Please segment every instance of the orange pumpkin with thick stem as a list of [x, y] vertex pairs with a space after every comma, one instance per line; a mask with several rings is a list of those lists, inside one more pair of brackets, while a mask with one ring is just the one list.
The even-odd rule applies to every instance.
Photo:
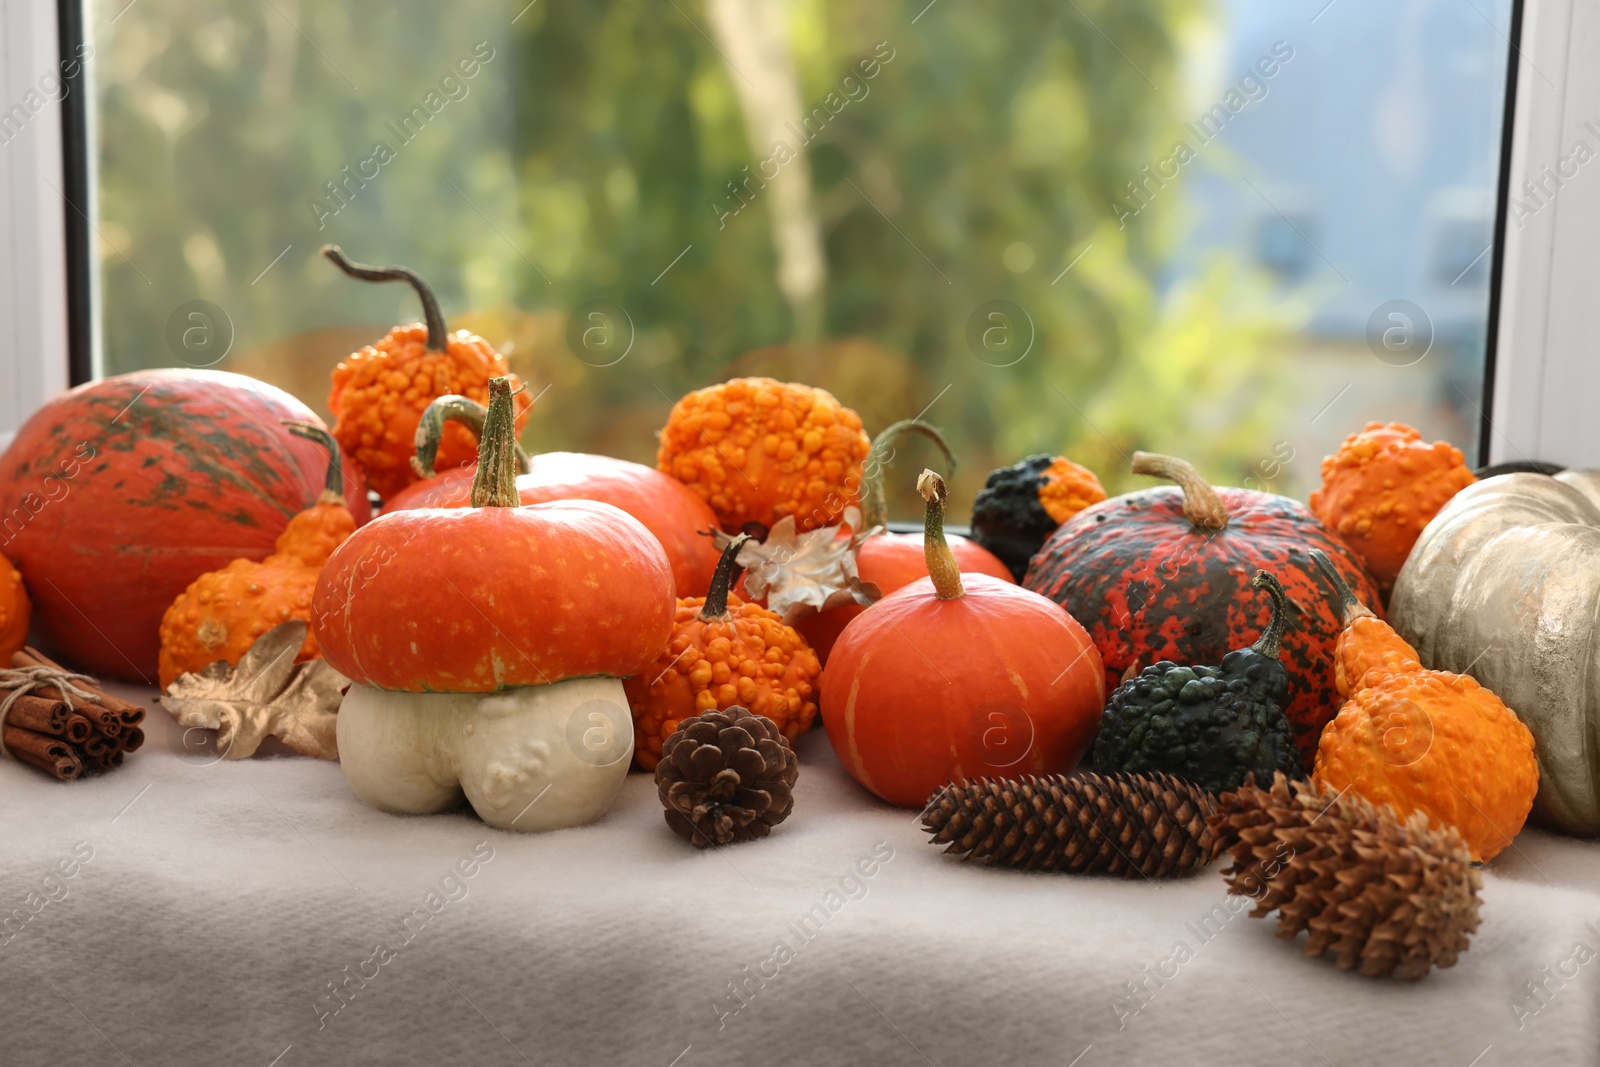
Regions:
[[[494, 376], [505, 376], [517, 385], [503, 358], [483, 339], [462, 330], [450, 334], [433, 293], [419, 275], [404, 266], [377, 268], [351, 263], [335, 245], [323, 247], [322, 253], [350, 277], [373, 282], [404, 281], [414, 288], [423, 306], [426, 322], [394, 327], [384, 338], [343, 360], [333, 372], [328, 408], [337, 417], [333, 432], [348, 457], [365, 472], [368, 484], [385, 502], [419, 477], [412, 470], [413, 439], [422, 414], [434, 397], [458, 393], [484, 404], [488, 400], [487, 383]], [[440, 467], [450, 467], [474, 460], [477, 454], [477, 440], [461, 427], [447, 427], [439, 451]], [[515, 399], [519, 431], [533, 402], [519, 393]]]
[[[322, 445], [330, 454], [324, 489], [312, 506], [294, 516], [276, 542], [274, 552], [264, 560], [236, 559], [225, 568], [200, 575], [165, 611], [160, 626], [159, 681], [164, 689], [185, 672], [196, 672], [221, 659], [234, 666], [264, 632], [294, 617], [310, 623], [312, 596], [320, 571], [331, 553], [355, 530], [356, 524], [343, 496], [343, 478], [338, 446], [327, 430], [311, 423], [285, 421], [291, 433]], [[295, 662], [319, 658], [320, 650], [310, 627]]]
[[[888, 511], [883, 476], [896, 440], [904, 433], [917, 433], [931, 440], [940, 449], [953, 472], [956, 461], [939, 430], [919, 420], [907, 419], [883, 429], [874, 440], [864, 470], [860, 504], [863, 530], [882, 527], [884, 531], [862, 542], [856, 556], [857, 573], [862, 581], [874, 584], [884, 596], [928, 575], [923, 535], [888, 532]], [[794, 624], [825, 666], [832, 648], [848, 623], [868, 607], [859, 603], [846, 603], [807, 617]], [[962, 572], [985, 574], [1014, 583], [1010, 570], [988, 550], [966, 537], [948, 534], [947, 541]]]
[[707, 596], [679, 598], [672, 637], [654, 665], [623, 683], [634, 719], [636, 766], [653, 771], [662, 756], [663, 745], [685, 719], [710, 710], [723, 710], [738, 705], [772, 720], [791, 743], [811, 727], [817, 712], [816, 683], [822, 665], [801, 636], [766, 608], [730, 595], [740, 549], [749, 538], [741, 533], [726, 545]]
[[26, 644], [31, 618], [31, 606], [21, 575], [4, 556], [0, 556], [0, 667], [9, 665], [11, 655], [20, 650]]
[[925, 560], [930, 574], [879, 601], [845, 627], [823, 675], [824, 726], [841, 763], [860, 784], [890, 803], [919, 808], [935, 790], [954, 780], [1003, 774], [1009, 777], [1070, 771], [1093, 741], [1106, 694], [1101, 658], [1083, 627], [1049, 599], [988, 575], [962, 573], [943, 536], [944, 483], [934, 472], [924, 471], [917, 484], [925, 500]]
[[1487, 861], [1505, 849], [1524, 825], [1538, 790], [1539, 773], [1532, 733], [1500, 699], [1470, 676], [1426, 669], [1408, 643], [1357, 599], [1324, 553], [1311, 549], [1312, 560], [1336, 591], [1345, 624], [1335, 647], [1335, 682], [1346, 702], [1321, 734], [1313, 775], [1318, 784], [1355, 792], [1377, 805], [1392, 805], [1402, 818], [1419, 809], [1438, 822], [1458, 828], [1476, 860]]
[[1403, 424], [1370, 422], [1359, 432], [1348, 436], [1335, 454], [1322, 460], [1322, 486], [1310, 496], [1310, 509], [1329, 529], [1335, 531], [1365, 563], [1386, 601], [1401, 569], [1424, 527], [1457, 492], [1476, 481], [1460, 450], [1443, 441], [1424, 442], [1416, 429]]
[[[544, 453], [530, 459], [518, 450], [517, 489], [524, 505], [563, 499], [590, 499], [614, 505], [642, 522], [662, 545], [671, 564], [677, 596], [704, 596], [709, 588], [719, 555], [710, 532], [716, 527], [716, 516], [703, 500], [682, 483], [648, 466], [603, 455], [565, 452]], [[424, 507], [452, 508], [469, 506], [476, 463], [435, 471], [435, 458], [445, 424], [453, 421], [476, 437], [482, 433], [484, 407], [465, 396], [437, 397], [424, 412], [417, 428], [413, 468], [422, 478], [386, 502], [385, 513]]]
[[692, 392], [677, 400], [661, 433], [657, 468], [685, 483], [712, 506], [724, 531], [754, 533], [762, 537], [782, 516], [793, 515], [799, 533], [834, 524], [859, 492], [862, 465], [870, 446], [859, 415], [823, 389], [766, 378], [741, 378]]

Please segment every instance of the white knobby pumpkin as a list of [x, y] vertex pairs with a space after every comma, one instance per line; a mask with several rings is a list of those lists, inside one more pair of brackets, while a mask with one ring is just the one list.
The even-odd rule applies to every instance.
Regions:
[[1513, 709], [1534, 734], [1541, 778], [1532, 818], [1545, 825], [1571, 833], [1600, 834], [1600, 471], [1567, 471], [1555, 476], [1516, 472], [1483, 480], [1460, 491], [1423, 530], [1396, 581], [1389, 611], [1391, 625], [1415, 647], [1423, 663], [1433, 669], [1470, 674]]

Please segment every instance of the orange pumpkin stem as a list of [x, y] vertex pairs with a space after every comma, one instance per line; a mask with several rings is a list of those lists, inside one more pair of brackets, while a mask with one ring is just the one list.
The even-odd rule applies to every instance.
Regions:
[[515, 409], [511, 380], [507, 377], [495, 377], [488, 382], [490, 399], [479, 444], [479, 459], [473, 482], [471, 504], [474, 508], [493, 507], [519, 507], [521, 502], [516, 483], [517, 469], [515, 446]]
[[324, 489], [316, 503], [344, 503], [343, 480], [340, 449], [329, 431], [317, 424], [281, 419], [282, 424], [293, 434], [321, 445], [329, 453], [329, 461], [326, 472]]
[[447, 352], [447, 328], [436, 298], [427, 284], [415, 272], [403, 266], [373, 267], [355, 263], [346, 258], [337, 245], [324, 245], [320, 252], [350, 277], [372, 282], [404, 281], [411, 285], [421, 300], [428, 332], [427, 349], [438, 352]]
[[953, 474], [956, 468], [956, 461], [942, 433], [934, 426], [918, 419], [908, 419], [895, 422], [878, 434], [871, 446], [863, 472], [863, 491], [859, 494], [862, 517], [862, 528], [887, 527], [888, 513], [884, 481], [884, 470], [892, 458], [894, 442], [904, 433], [916, 433], [926, 437], [936, 445], [945, 458], [949, 473]]
[[931, 470], [925, 469], [919, 477], [916, 487], [926, 502], [924, 536], [925, 561], [939, 600], [954, 600], [965, 596], [959, 565], [945, 538], [944, 531], [944, 505], [948, 494], [943, 478]]
[[[481, 441], [486, 417], [486, 407], [471, 398], [457, 394], [446, 394], [435, 398], [423, 411], [414, 438], [415, 453], [411, 459], [412, 468], [420, 478], [432, 478], [436, 473], [436, 459], [441, 443], [445, 421], [454, 421], [464, 426]], [[516, 457], [519, 473], [527, 473], [531, 468], [530, 459], [517, 442]]]
[[1322, 574], [1330, 583], [1340, 601], [1343, 625], [1348, 626], [1355, 620], [1361, 618], [1376, 618], [1375, 614], [1357, 599], [1327, 555], [1319, 550], [1313, 549], [1309, 553], [1314, 563]]
[[1196, 528], [1221, 530], [1229, 524], [1229, 514], [1225, 505], [1213, 487], [1204, 479], [1193, 465], [1181, 458], [1137, 450], [1132, 457], [1131, 469], [1133, 473], [1158, 477], [1177, 483], [1184, 493], [1184, 515]]
[[1269, 624], [1252, 647], [1253, 652], [1275, 659], [1280, 658], [1282, 637], [1287, 627], [1287, 596], [1281, 584], [1272, 574], [1264, 570], [1258, 570], [1250, 582], [1254, 588], [1267, 590], [1272, 600], [1272, 616]]
[[737, 561], [737, 557], [744, 544], [750, 540], [750, 535], [742, 533], [730, 540], [723, 550], [699, 616], [702, 621], [715, 621], [727, 618], [728, 614], [727, 602], [733, 583], [742, 567]]

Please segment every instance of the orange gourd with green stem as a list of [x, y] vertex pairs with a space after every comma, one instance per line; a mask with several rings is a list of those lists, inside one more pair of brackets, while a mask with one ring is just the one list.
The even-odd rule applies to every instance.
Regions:
[[[183, 673], [196, 672], [218, 659], [234, 665], [264, 632], [291, 618], [310, 622], [312, 597], [320, 570], [331, 554], [357, 527], [344, 499], [339, 447], [327, 430], [311, 423], [285, 422], [291, 433], [322, 445], [329, 453], [325, 487], [313, 505], [294, 516], [277, 540], [274, 552], [262, 561], [237, 559], [223, 569], [199, 575], [165, 612], [160, 625], [159, 680], [164, 689]], [[296, 662], [320, 657], [320, 649], [310, 627]]]
[[1092, 742], [1106, 698], [1102, 661], [1088, 634], [1070, 614], [1045, 597], [988, 574], [962, 574], [942, 531], [946, 490], [938, 474], [925, 470], [917, 483], [926, 504], [924, 546], [928, 575], [885, 597], [850, 622], [835, 645], [823, 677], [824, 726], [843, 767], [866, 788], [891, 804], [919, 808], [935, 790], [951, 781], [1004, 773], [1009, 777], [1070, 771]]
[[1476, 860], [1488, 861], [1508, 846], [1524, 824], [1538, 789], [1539, 776], [1532, 733], [1498, 697], [1469, 676], [1425, 669], [1412, 646], [1357, 600], [1325, 554], [1312, 549], [1313, 560], [1337, 593], [1345, 625], [1336, 643], [1334, 669], [1336, 686], [1347, 701], [1321, 734], [1313, 776], [1321, 784], [1358, 793], [1375, 804], [1391, 804], [1402, 818], [1417, 810], [1460, 831]]
[[672, 636], [656, 663], [624, 683], [634, 721], [637, 766], [652, 771], [661, 758], [663, 744], [685, 719], [713, 709], [724, 710], [737, 704], [772, 720], [791, 743], [812, 725], [817, 712], [816, 683], [822, 665], [802, 637], [770, 610], [729, 593], [738, 567], [737, 556], [749, 537], [741, 533], [725, 546], [707, 597], [678, 598]]
[[[560, 499], [589, 499], [611, 504], [638, 519], [656, 536], [671, 563], [677, 596], [703, 596], [708, 590], [719, 555], [711, 534], [718, 522], [710, 507], [684, 484], [646, 465], [603, 455], [567, 452], [542, 453], [531, 459], [520, 448], [516, 450], [518, 494], [525, 506]], [[485, 415], [484, 406], [464, 396], [449, 395], [434, 399], [423, 413], [415, 435], [414, 470], [421, 478], [386, 503], [386, 514], [420, 507], [453, 508], [469, 506], [476, 463], [435, 471], [435, 459], [445, 424], [453, 422], [474, 436], [481, 436]]]
[[[403, 266], [371, 267], [350, 262], [337, 246], [327, 245], [321, 253], [352, 278], [374, 282], [404, 281], [414, 289], [423, 305], [425, 322], [394, 327], [384, 338], [344, 359], [333, 372], [328, 408], [337, 417], [333, 433], [351, 460], [365, 472], [369, 486], [385, 501], [419, 478], [410, 465], [416, 428], [428, 404], [440, 395], [461, 394], [481, 403], [488, 401], [487, 382], [500, 375], [517, 384], [503, 357], [482, 338], [460, 329], [451, 335], [433, 292], [417, 273]], [[460, 426], [445, 427], [438, 458], [439, 466], [448, 467], [470, 462], [477, 456], [477, 439]], [[533, 402], [520, 394], [515, 401], [519, 431]]]

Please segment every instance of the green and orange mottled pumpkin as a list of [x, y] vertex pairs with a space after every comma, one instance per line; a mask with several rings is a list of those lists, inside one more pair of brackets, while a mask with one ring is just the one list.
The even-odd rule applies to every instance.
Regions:
[[[317, 445], [290, 434], [284, 420], [322, 425], [312, 410], [281, 390], [238, 374], [198, 370], [155, 370], [110, 378], [78, 387], [46, 404], [26, 423], [0, 461], [0, 543], [25, 580], [35, 608], [33, 620], [42, 639], [73, 666], [101, 676], [156, 682], [161, 615], [195, 578], [240, 558], [261, 560], [272, 552], [277, 537], [323, 486], [328, 456]], [[363, 483], [346, 468], [345, 498], [358, 525], [370, 516]]]
[[1184, 460], [1140, 452], [1133, 455], [1133, 472], [1158, 476], [1180, 483], [1126, 494], [1085, 508], [1053, 533], [1030, 566], [1022, 585], [1058, 602], [1086, 627], [1101, 655], [1109, 692], [1130, 666], [1160, 662], [1215, 663], [1234, 648], [1249, 646], [1270, 622], [1270, 609], [1249, 585], [1257, 569], [1268, 570], [1280, 580], [1292, 609], [1280, 656], [1291, 677], [1287, 713], [1302, 760], [1309, 768], [1322, 730], [1342, 703], [1334, 678], [1334, 649], [1343, 624], [1332, 606], [1332, 592], [1308, 552], [1318, 548], [1331, 559], [1345, 581], [1368, 603], [1377, 604], [1377, 588], [1357, 556], [1303, 505], [1287, 497], [1240, 488], [1213, 488]]

